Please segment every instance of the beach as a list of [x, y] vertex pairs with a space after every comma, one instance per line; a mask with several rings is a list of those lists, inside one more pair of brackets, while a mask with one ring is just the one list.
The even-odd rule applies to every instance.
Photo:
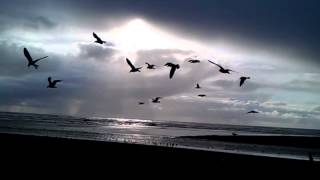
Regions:
[[120, 164], [125, 167], [135, 167], [138, 163], [150, 167], [158, 167], [164, 163], [168, 167], [208, 168], [233, 168], [250, 167], [274, 169], [285, 167], [287, 168], [308, 169], [319, 168], [319, 163], [307, 161], [290, 159], [277, 158], [258, 156], [206, 151], [181, 148], [163, 147], [148, 145], [129, 144], [123, 143], [95, 141], [47, 137], [24, 135], [19, 135], [0, 133], [1, 151], [1, 158], [3, 163], [12, 164], [23, 164], [27, 165], [32, 163], [46, 165], [57, 163], [63, 166], [85, 166], [96, 165], [101, 162], [107, 166]]

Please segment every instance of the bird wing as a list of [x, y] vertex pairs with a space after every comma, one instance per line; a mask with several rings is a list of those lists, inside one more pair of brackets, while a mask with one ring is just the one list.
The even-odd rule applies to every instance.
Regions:
[[221, 68], [221, 69], [225, 69], [223, 67], [218, 64], [215, 63], [209, 60], [208, 59], [209, 62]]
[[54, 80], [53, 83], [55, 84], [59, 82], [62, 82], [62, 80]]
[[24, 54], [28, 61], [31, 62], [32, 62], [32, 58], [30, 54], [26, 48], [24, 48]]
[[135, 67], [127, 57], [126, 60], [128, 64], [131, 68], [131, 69], [135, 69]]
[[34, 60], [34, 64], [35, 63], [39, 61], [48, 57], [49, 56], [45, 56], [45, 57], [40, 58], [36, 60]]
[[95, 37], [98, 41], [102, 41], [101, 40], [96, 33], [93, 32], [93, 33], [94, 39]]
[[170, 77], [169, 75], [170, 79], [173, 77], [173, 76], [175, 72], [176, 68], [175, 67], [171, 67], [170, 73]]
[[240, 78], [240, 86], [242, 86], [246, 79], [244, 78]]
[[165, 64], [165, 66], [169, 66], [170, 67], [174, 66], [174, 64], [170, 62], [169, 62]]
[[99, 39], [99, 38], [96, 33], [93, 32], [93, 37], [97, 39]]

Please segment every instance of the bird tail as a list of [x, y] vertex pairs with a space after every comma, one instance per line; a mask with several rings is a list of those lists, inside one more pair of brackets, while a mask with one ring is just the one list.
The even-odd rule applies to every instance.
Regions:
[[36, 68], [34, 69], [38, 69], [39, 65], [36, 64], [32, 65]]

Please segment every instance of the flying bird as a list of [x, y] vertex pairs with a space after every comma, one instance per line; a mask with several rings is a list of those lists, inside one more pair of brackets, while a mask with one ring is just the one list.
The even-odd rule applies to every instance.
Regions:
[[205, 97], [207, 95], [203, 94], [200, 94], [197, 96], [201, 97]]
[[103, 41], [100, 37], [99, 38], [97, 34], [93, 32], [93, 37], [96, 39], [95, 43], [102, 44], [106, 43], [106, 41]]
[[157, 65], [151, 64], [148, 63], [148, 62], [144, 63], [147, 64], [147, 69], [155, 69], [155, 66]]
[[251, 78], [249, 77], [240, 77], [240, 88], [248, 78], [249, 79]]
[[220, 68], [219, 72], [223, 73], [230, 74], [230, 71], [235, 72], [237, 72], [230, 69], [226, 69], [224, 68], [220, 65], [213, 62], [209, 60], [208, 59], [209, 62], [219, 67]]
[[170, 67], [171, 67], [170, 73], [169, 78], [170, 76], [170, 80], [172, 78], [177, 68], [178, 70], [180, 68], [179, 64], [174, 64], [170, 62], [169, 62], [164, 65]]
[[192, 60], [194, 59], [190, 60], [187, 62], [194, 63], [200, 63], [200, 60]]
[[126, 60], [128, 64], [131, 68], [130, 72], [140, 72], [140, 69], [143, 67], [140, 67], [136, 68], [127, 57]]
[[48, 57], [49, 56], [47, 56], [34, 60], [33, 59], [30, 54], [28, 50], [26, 49], [28, 48], [24, 48], [24, 54], [28, 61], [28, 67], [32, 66], [36, 69], [38, 69], [39, 65], [36, 64], [37, 62]]
[[200, 89], [201, 88], [199, 84], [197, 83], [195, 88], [198, 89]]
[[160, 103], [159, 99], [161, 99], [161, 97], [155, 97], [157, 98], [152, 98], [152, 102], [155, 103]]
[[246, 113], [249, 113], [247, 114], [259, 113], [258, 111], [253, 110]]
[[146, 103], [143, 102], [139, 102], [139, 105], [144, 105]]
[[53, 82], [51, 77], [48, 77], [48, 83], [49, 83], [47, 87], [48, 88], [57, 88], [56, 85], [58, 82], [62, 82], [62, 80], [53, 80]]

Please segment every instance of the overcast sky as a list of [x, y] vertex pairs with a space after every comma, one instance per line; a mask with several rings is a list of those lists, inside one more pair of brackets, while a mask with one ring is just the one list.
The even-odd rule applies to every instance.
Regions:
[[[172, 0], [153, 1], [147, 0], [110, 0], [106, 1], [90, 0], [38, 0], [29, 1], [12, 0], [1, 1], [0, 12], [0, 111], [60, 114], [83, 116], [132, 118], [158, 120], [180, 121], [286, 127], [313, 128], [320, 129], [320, 72], [319, 68], [320, 45], [319, 2], [315, 0], [271, 0], [267, 1], [249, 0], [197, 0], [192, 1]], [[24, 47], [28, 48], [32, 57], [37, 58], [48, 55], [50, 57], [40, 62], [38, 71], [32, 67], [28, 68], [23, 52]], [[218, 68], [207, 61], [209, 59], [238, 72], [227, 75], [219, 73]], [[162, 66], [167, 62], [179, 63], [181, 68], [177, 70], [173, 79], [169, 80], [169, 68]], [[46, 89], [48, 76], [65, 80], [55, 89]], [[129, 73], [130, 68], [125, 61], [126, 56], [136, 65], [144, 67], [141, 73]], [[96, 33], [108, 43], [101, 45], [93, 43], [92, 31]], [[239, 76], [251, 76], [243, 87], [239, 87]], [[158, 65], [156, 70], [145, 69], [145, 61]], [[191, 64], [186, 61], [195, 56], [203, 61], [199, 64]], [[159, 105], [151, 103], [150, 99], [157, 96], [164, 97]], [[251, 110], [258, 110], [259, 114], [245, 114]], [[196, 82], [201, 85], [203, 89], [195, 89]], [[197, 94], [207, 94], [206, 98], [199, 98]], [[138, 105], [139, 100], [147, 103], [142, 106]]]

